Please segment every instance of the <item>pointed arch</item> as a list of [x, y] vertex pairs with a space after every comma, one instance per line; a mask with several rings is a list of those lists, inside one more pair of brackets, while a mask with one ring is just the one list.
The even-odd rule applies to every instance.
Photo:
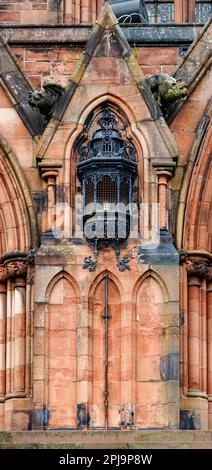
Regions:
[[99, 283], [100, 282], [107, 276], [113, 281], [117, 288], [120, 294], [121, 298], [123, 298], [124, 292], [124, 288], [122, 284], [116, 275], [111, 271], [107, 269], [105, 269], [98, 274], [92, 282], [89, 288], [88, 297], [89, 300], [92, 299], [95, 290]]
[[0, 134], [0, 226], [1, 230], [0, 235], [1, 241], [0, 246], [3, 253], [14, 251], [27, 251], [37, 246], [39, 242], [38, 235], [38, 227], [36, 213], [26, 178], [22, 170], [14, 153], [4, 138]]
[[[91, 370], [91, 393], [89, 399], [89, 411], [91, 419], [91, 426], [97, 428], [104, 428], [107, 422], [108, 428], [114, 427], [119, 427], [119, 413], [121, 402], [121, 397], [122, 379], [121, 374], [123, 370], [123, 358], [122, 344], [127, 342], [121, 332], [122, 317], [121, 306], [120, 284], [114, 275], [106, 270], [101, 273], [97, 277], [92, 284], [89, 294], [89, 323], [90, 329], [89, 340], [90, 362], [89, 370]], [[107, 415], [107, 419], [104, 396], [108, 400]], [[104, 315], [108, 315], [107, 319]], [[121, 337], [123, 342], [121, 344]]]
[[165, 285], [161, 278], [157, 273], [150, 269], [143, 274], [138, 280], [134, 288], [133, 297], [134, 319], [134, 325], [135, 337], [134, 344], [135, 380], [136, 427], [140, 428], [151, 427], [159, 428], [167, 425], [166, 418], [164, 411], [165, 397], [165, 387], [164, 383], [161, 379], [160, 367], [161, 359], [166, 353], [166, 342], [164, 338], [165, 315], [166, 311], [165, 304], [168, 300], [168, 293]]
[[204, 139], [204, 143], [199, 156], [199, 161], [194, 167], [190, 182], [186, 204], [183, 231], [183, 248], [191, 250], [203, 250], [211, 252], [212, 248], [212, 227], [211, 223], [212, 215], [212, 194], [211, 190], [212, 182], [212, 158], [211, 154], [212, 134], [212, 126], [210, 126]]
[[[103, 106], [107, 105], [123, 124], [123, 131], [125, 135], [125, 139], [131, 141], [136, 150], [137, 170], [138, 174], [134, 185], [139, 187], [138, 196], [142, 202], [148, 201], [148, 188], [150, 160], [150, 155], [149, 142], [147, 137], [136, 121], [132, 111], [126, 102], [125, 102], [117, 96], [107, 93], [98, 97], [84, 107], [77, 117], [77, 122], [71, 130], [69, 137], [66, 143], [63, 178], [65, 190], [65, 202], [71, 206], [72, 210], [72, 227], [73, 233], [76, 229], [76, 218], [74, 209], [76, 204], [77, 187], [81, 186], [77, 178], [77, 161], [79, 156], [78, 149], [78, 144], [84, 133], [85, 132], [86, 124], [89, 120], [93, 121], [93, 116], [98, 114], [103, 110]], [[72, 191], [69, 190], [71, 185]]]
[[149, 269], [143, 273], [137, 280], [133, 289], [132, 300], [133, 305], [137, 304], [136, 303], [136, 298], [137, 292], [140, 286], [148, 277], [152, 277], [160, 286], [161, 289], [163, 293], [164, 298], [164, 302], [169, 302], [169, 295], [167, 287], [164, 281], [160, 275], [154, 270], [153, 269]]
[[64, 278], [68, 280], [73, 286], [75, 290], [76, 295], [79, 302], [80, 302], [80, 290], [77, 282], [73, 276], [68, 272], [64, 270], [61, 270], [55, 275], [53, 277], [50, 281], [46, 289], [45, 298], [46, 303], [48, 303], [50, 299], [51, 293], [53, 289], [55, 284], [62, 278]]
[[48, 286], [46, 293], [46, 302], [48, 302], [48, 318], [45, 319], [46, 339], [46, 348], [45, 369], [48, 370], [48, 378], [46, 392], [47, 396], [48, 422], [48, 428], [64, 427], [65, 428], [77, 428], [77, 335], [80, 297], [77, 283], [69, 273], [62, 271], [53, 277]]
[[202, 117], [199, 122], [193, 145], [191, 150], [182, 182], [179, 199], [177, 218], [177, 226], [176, 235], [178, 248], [190, 250], [197, 249], [204, 249], [209, 251], [212, 243], [211, 214], [212, 209], [211, 204], [211, 159], [211, 150], [212, 128], [210, 124], [210, 101]]

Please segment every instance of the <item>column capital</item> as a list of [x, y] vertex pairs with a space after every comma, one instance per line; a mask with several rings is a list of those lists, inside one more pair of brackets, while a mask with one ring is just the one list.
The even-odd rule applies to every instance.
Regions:
[[206, 258], [190, 257], [186, 259], [186, 265], [188, 274], [193, 276], [197, 276], [197, 277], [202, 279], [204, 278], [208, 280], [212, 280], [212, 261]]
[[4, 283], [2, 282], [6, 281], [7, 277], [7, 275], [5, 271], [4, 265], [1, 265], [0, 268], [0, 283]]
[[173, 174], [177, 163], [170, 160], [164, 160], [160, 159], [162, 160], [153, 160], [152, 163], [153, 168], [157, 169], [156, 170], [156, 174], [161, 176], [165, 176], [167, 179], [167, 180], [172, 177]]
[[7, 279], [21, 276], [25, 275], [27, 271], [28, 266], [26, 260], [16, 259], [12, 259], [14, 260], [10, 260], [6, 261], [4, 267]]
[[57, 160], [42, 160], [42, 161], [38, 163], [38, 165], [41, 171], [42, 178], [45, 180], [52, 179], [50, 178], [56, 179], [56, 178], [59, 173], [59, 168], [62, 167], [62, 162]]

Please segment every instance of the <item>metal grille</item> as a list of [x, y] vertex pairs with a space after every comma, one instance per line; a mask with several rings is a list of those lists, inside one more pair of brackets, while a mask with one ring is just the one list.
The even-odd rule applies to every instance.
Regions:
[[146, 4], [148, 14], [150, 23], [174, 23], [174, 1], [165, 2], [157, 1], [147, 1]]
[[116, 184], [114, 181], [113, 182], [109, 176], [104, 176], [102, 180], [97, 184], [97, 203], [101, 204], [103, 206], [104, 210], [110, 210], [111, 206], [111, 204], [116, 204], [116, 200], [117, 190]]
[[198, 23], [206, 23], [211, 16], [212, 14], [212, 4], [211, 0], [207, 1], [196, 1], [195, 12], [195, 21]]
[[85, 184], [85, 205], [87, 205], [91, 203], [93, 203], [94, 199], [94, 186], [92, 181], [90, 180], [88, 180]]
[[121, 181], [120, 188], [120, 202], [126, 204], [126, 206], [129, 202], [129, 183], [127, 179], [125, 178]]

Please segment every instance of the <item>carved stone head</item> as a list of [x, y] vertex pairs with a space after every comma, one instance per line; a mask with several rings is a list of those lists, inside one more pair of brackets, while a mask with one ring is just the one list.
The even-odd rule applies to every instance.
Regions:
[[169, 77], [169, 79], [164, 81], [160, 86], [160, 93], [164, 101], [168, 102], [172, 102], [186, 97], [187, 95], [188, 90], [186, 85], [185, 82], [180, 79], [174, 79], [173, 77]]
[[54, 108], [54, 106], [59, 97], [64, 93], [64, 88], [63, 88], [59, 85], [49, 83], [49, 84], [44, 85], [43, 88], [38, 89], [33, 92], [30, 92], [28, 101], [33, 111], [38, 111], [43, 115], [49, 120], [52, 116]]

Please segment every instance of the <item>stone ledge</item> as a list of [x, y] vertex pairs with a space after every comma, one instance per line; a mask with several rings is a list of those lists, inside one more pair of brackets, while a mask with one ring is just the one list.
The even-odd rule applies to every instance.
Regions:
[[73, 449], [88, 448], [92, 449], [96, 448], [103, 449], [105, 448], [112, 449], [160, 448], [181, 449], [207, 448], [212, 449], [212, 431], [154, 431], [150, 430], [142, 431], [71, 431], [53, 431], [44, 431], [0, 432], [0, 448], [20, 448], [28, 449], [37, 448], [54, 448]]
[[[92, 29], [91, 25], [19, 25], [2, 25], [0, 27], [0, 32], [9, 44], [46, 44], [44, 43], [53, 44], [63, 43], [70, 44], [80, 44], [84, 45], [88, 40], [91, 34]], [[196, 24], [166, 25], [166, 27], [160, 24], [156, 25], [142, 25], [140, 26], [120, 26], [123, 32], [125, 37], [131, 44], [144, 47], [146, 45], [167, 45], [172, 46], [191, 44], [199, 33], [200, 33], [204, 25]]]

